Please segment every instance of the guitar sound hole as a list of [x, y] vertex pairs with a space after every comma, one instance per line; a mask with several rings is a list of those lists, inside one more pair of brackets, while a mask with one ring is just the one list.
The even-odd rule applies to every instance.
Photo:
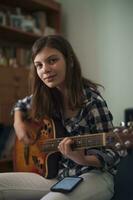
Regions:
[[44, 130], [47, 131], [47, 125], [45, 123], [44, 128]]

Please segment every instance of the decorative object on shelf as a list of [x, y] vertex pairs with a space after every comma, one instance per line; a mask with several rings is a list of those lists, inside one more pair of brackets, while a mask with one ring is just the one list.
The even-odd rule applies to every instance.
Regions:
[[23, 16], [15, 15], [11, 14], [10, 17], [10, 26], [15, 28], [22, 29], [22, 26]]
[[31, 15], [28, 15], [24, 16], [24, 17], [22, 21], [22, 30], [29, 32], [35, 33], [34, 32], [35, 22], [32, 16]]
[[56, 34], [56, 30], [54, 28], [47, 26], [46, 26], [45, 30], [44, 35], [52, 35]]

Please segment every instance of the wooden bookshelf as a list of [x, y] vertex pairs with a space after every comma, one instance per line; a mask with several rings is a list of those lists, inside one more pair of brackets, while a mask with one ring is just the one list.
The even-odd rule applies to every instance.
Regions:
[[[6, 24], [0, 24], [0, 41], [1, 45], [0, 50], [1, 50], [3, 44], [6, 49], [8, 45], [12, 48], [25, 48], [28, 50], [30, 50], [35, 40], [42, 36], [42, 35], [36, 33], [31, 31], [25, 31], [21, 28], [16, 27], [11, 25], [9, 20], [11, 15], [15, 13], [13, 12], [18, 8], [20, 9], [24, 17], [28, 15], [34, 17], [34, 14], [38, 12], [44, 12], [44, 15], [46, 15], [47, 23], [46, 25], [54, 29], [56, 33], [61, 33], [61, 4], [53, 0], [0, 0], [0, 12], [3, 12], [7, 20], [7, 13], [9, 18], [8, 20], [10, 23], [6, 22]], [[9, 66], [9, 62], [7, 65], [2, 65], [0, 62], [0, 96], [1, 94], [0, 103], [0, 123], [7, 125], [13, 125], [13, 120], [11, 116], [11, 110], [16, 102], [17, 100], [29, 95], [28, 86], [29, 69], [25, 66], [22, 67], [21, 65], [14, 67]], [[5, 159], [0, 161], [0, 172], [7, 171], [12, 171], [12, 159]], [[19, 51], [19, 55], [20, 53], [22, 51]], [[39, 17], [39, 21], [41, 20]]]
[[38, 11], [42, 11], [46, 12], [48, 19], [48, 21], [52, 21], [52, 25], [53, 25], [57, 32], [58, 33], [62, 32], [61, 31], [61, 4], [53, 0], [22, 0], [24, 1], [18, 0], [0, 0], [0, 5], [8, 6], [8, 8], [11, 7], [19, 7], [24, 11], [28, 13], [30, 13]]
[[[0, 92], [1, 96], [0, 103], [0, 123], [10, 124], [11, 122], [11, 117], [9, 111], [13, 105], [18, 99], [28, 95], [28, 82], [29, 70], [25, 67], [18, 66], [17, 68], [13, 68], [8, 66], [1, 66], [1, 63], [0, 66]], [[57, 34], [61, 32], [61, 5], [55, 1], [53, 0], [22, 0], [24, 1], [18, 0], [0, 0], [0, 12], [1, 10], [5, 13], [7, 12], [6, 11], [12, 14], [13, 9], [17, 9], [17, 8], [21, 9], [22, 13], [25, 15], [31, 15], [37, 12], [39, 12], [43, 13], [44, 12], [47, 18], [47, 25], [55, 29]], [[8, 46], [8, 44], [13, 48], [24, 48], [30, 50], [34, 41], [38, 39], [41, 35], [39, 35], [33, 32], [24, 31], [20, 28], [21, 29], [14, 27], [10, 26], [10, 24], [4, 24], [6, 25], [1, 24], [0, 27], [0, 41], [2, 45]], [[20, 54], [21, 50], [19, 52], [20, 59], [21, 55]], [[25, 60], [22, 57], [21, 60]]]

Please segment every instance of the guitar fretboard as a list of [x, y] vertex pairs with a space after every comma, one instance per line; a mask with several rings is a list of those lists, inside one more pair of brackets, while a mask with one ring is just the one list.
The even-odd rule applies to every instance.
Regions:
[[[90, 147], [101, 147], [106, 145], [106, 142], [105, 133], [100, 133], [102, 134], [96, 134], [88, 135], [78, 136], [70, 137], [73, 141], [73, 143], [72, 148], [75, 149], [80, 149]], [[50, 139], [46, 140], [44, 145], [42, 145], [41, 150], [45, 152], [56, 151], [58, 150], [58, 146], [61, 141], [64, 138], [58, 138], [54, 139]]]

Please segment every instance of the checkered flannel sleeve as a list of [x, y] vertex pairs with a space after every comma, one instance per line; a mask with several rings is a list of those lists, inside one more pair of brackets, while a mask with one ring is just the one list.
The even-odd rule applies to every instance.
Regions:
[[27, 112], [30, 108], [31, 107], [31, 103], [32, 95], [30, 96], [26, 96], [25, 98], [21, 99], [19, 99], [13, 107], [12, 111], [11, 112], [12, 115], [14, 112], [14, 111], [19, 110], [23, 112]]
[[[100, 98], [95, 101], [93, 101], [87, 106], [90, 111], [88, 115], [88, 122], [86, 122], [90, 124], [90, 129], [92, 134], [95, 133], [106, 132], [108, 134], [107, 132], [111, 131], [113, 131], [113, 124], [112, 122], [113, 118], [111, 113], [110, 112], [104, 99], [100, 99]], [[100, 160], [102, 164], [102, 168], [108, 170], [113, 170], [118, 163], [119, 163], [120, 159], [118, 152], [117, 152], [112, 149], [110, 149], [102, 147], [103, 148], [88, 149], [87, 152], [88, 155], [96, 155]], [[91, 108], [90, 110], [89, 108], [90, 106]]]

